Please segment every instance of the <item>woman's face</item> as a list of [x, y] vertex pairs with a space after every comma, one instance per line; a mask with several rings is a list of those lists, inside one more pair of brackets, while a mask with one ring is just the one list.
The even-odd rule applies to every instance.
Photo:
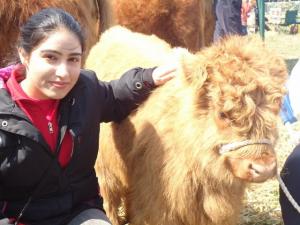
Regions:
[[21, 82], [21, 86], [26, 94], [30, 97], [36, 99], [61, 99], [65, 97], [72, 88], [73, 88], [79, 77], [81, 65], [82, 49], [80, 42], [76, 35], [65, 29], [62, 28], [49, 34], [49, 36], [35, 47], [29, 55], [23, 49], [19, 49], [20, 58], [23, 64], [26, 68], [26, 78]]

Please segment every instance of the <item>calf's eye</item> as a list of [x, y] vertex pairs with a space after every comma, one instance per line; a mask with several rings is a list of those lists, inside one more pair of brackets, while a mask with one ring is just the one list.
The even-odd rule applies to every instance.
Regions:
[[224, 112], [220, 112], [219, 115], [220, 119], [226, 119], [227, 117], [225, 113]]

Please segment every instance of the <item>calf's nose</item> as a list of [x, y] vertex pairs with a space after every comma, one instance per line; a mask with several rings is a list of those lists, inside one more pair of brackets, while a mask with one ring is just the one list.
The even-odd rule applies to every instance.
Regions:
[[266, 165], [267, 164], [262, 164], [253, 162], [249, 163], [248, 169], [252, 182], [263, 182], [272, 177], [276, 174], [276, 170], [277, 166], [276, 160], [274, 160], [274, 161]]

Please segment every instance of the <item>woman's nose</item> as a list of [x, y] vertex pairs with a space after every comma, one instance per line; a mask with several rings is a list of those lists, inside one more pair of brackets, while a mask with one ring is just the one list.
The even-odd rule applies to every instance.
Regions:
[[63, 77], [67, 76], [69, 75], [68, 68], [67, 64], [65, 63], [61, 63], [57, 66], [56, 71], [56, 76]]

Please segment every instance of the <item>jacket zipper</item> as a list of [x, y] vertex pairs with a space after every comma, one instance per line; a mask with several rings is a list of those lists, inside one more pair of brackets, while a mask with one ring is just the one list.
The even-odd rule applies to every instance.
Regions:
[[70, 156], [70, 162], [73, 156], [74, 150], [75, 143], [74, 145], [75, 139], [75, 135], [73, 131], [71, 130], [68, 131], [70, 132], [72, 139], [72, 146]]

